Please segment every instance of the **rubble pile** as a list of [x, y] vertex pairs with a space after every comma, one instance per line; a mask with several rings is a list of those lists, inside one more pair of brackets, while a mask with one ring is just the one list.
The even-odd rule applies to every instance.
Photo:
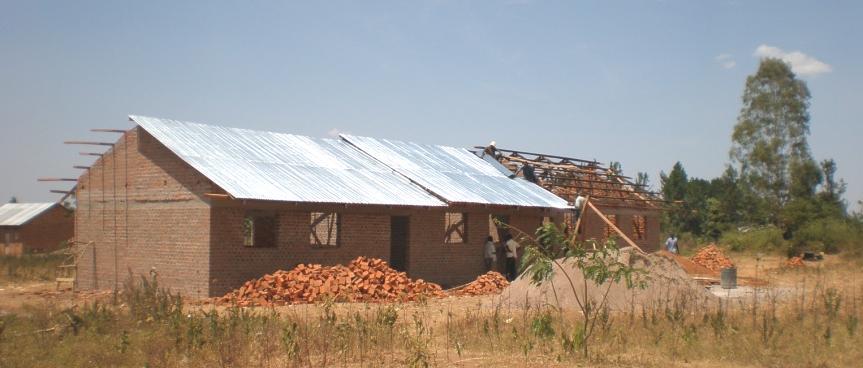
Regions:
[[255, 280], [248, 281], [241, 287], [216, 300], [217, 304], [229, 304], [241, 306], [265, 306], [310, 303], [330, 298], [337, 301], [358, 302], [393, 301], [399, 300], [412, 301], [422, 296], [431, 297], [441, 297], [445, 295], [439, 285], [421, 280], [412, 280], [403, 272], [399, 272], [389, 267], [385, 261], [374, 258], [358, 257], [346, 266], [338, 265], [329, 267], [316, 264], [301, 264], [289, 271], [277, 271]]
[[798, 257], [793, 257], [785, 261], [784, 266], [788, 268], [793, 268], [804, 267], [806, 266], [804, 262], [802, 257], [796, 256]]
[[691, 261], [704, 267], [712, 271], [718, 271], [725, 268], [734, 266], [733, 262], [723, 254], [721, 250], [714, 244], [710, 244], [697, 251], [696, 254], [691, 257]]
[[503, 275], [497, 272], [490, 271], [485, 274], [481, 275], [475, 280], [468, 284], [462, 287], [452, 291], [452, 295], [463, 296], [475, 296], [497, 294], [499, 294], [510, 284]]

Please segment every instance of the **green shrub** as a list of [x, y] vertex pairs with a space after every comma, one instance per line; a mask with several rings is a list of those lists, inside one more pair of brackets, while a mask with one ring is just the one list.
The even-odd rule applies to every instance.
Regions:
[[863, 234], [859, 228], [850, 222], [840, 219], [820, 219], [808, 223], [802, 226], [794, 235], [794, 243], [799, 247], [805, 247], [810, 250], [819, 251], [823, 251], [827, 253], [836, 253], [840, 251], [845, 251], [855, 253], [859, 252], [863, 243]]
[[788, 245], [786, 240], [784, 240], [782, 230], [776, 227], [768, 226], [769, 227], [754, 228], [730, 231], [723, 234], [720, 239], [720, 244], [727, 246], [734, 251], [773, 251], [786, 249]]

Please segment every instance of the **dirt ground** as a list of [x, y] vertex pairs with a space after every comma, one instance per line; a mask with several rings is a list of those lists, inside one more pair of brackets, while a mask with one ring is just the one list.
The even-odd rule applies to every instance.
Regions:
[[37, 306], [45, 304], [50, 304], [60, 308], [66, 308], [97, 300], [107, 300], [111, 298], [111, 291], [79, 291], [73, 292], [69, 287], [64, 287], [58, 290], [55, 282], [41, 281], [39, 282], [8, 283], [0, 284], [0, 315], [12, 312], [18, 312], [24, 310], [29, 305]]
[[[835, 255], [826, 255], [823, 261], [807, 262], [805, 268], [790, 269], [784, 266], [786, 258], [779, 255], [767, 255], [735, 254], [728, 254], [738, 269], [738, 277], [744, 285], [747, 280], [758, 280], [757, 286], [761, 288], [792, 288], [797, 289], [820, 282], [824, 285], [841, 289], [863, 290], [863, 269], [856, 263]], [[72, 291], [68, 286], [57, 290], [54, 282], [47, 281], [41, 282], [32, 281], [17, 283], [0, 283], [0, 314], [22, 311], [28, 305], [52, 304], [56, 307], [66, 308], [94, 301], [110, 301], [113, 294], [109, 291]], [[518, 308], [506, 301], [510, 296], [498, 296], [468, 297], [452, 297], [429, 299], [420, 304], [454, 313], [484, 307], [503, 305], [507, 309]], [[370, 305], [362, 303], [340, 303], [335, 306], [335, 310], [354, 311], [370, 308]], [[210, 309], [215, 307], [206, 300], [188, 300], [188, 306], [194, 309]], [[299, 312], [312, 306], [296, 305], [292, 306], [275, 307], [276, 311], [289, 312]], [[403, 308], [411, 308], [412, 303], [400, 304]]]
[[[806, 262], [806, 267], [790, 269], [784, 266], [786, 258], [778, 255], [761, 256], [734, 253], [728, 255], [737, 264], [739, 277], [763, 280], [762, 289], [770, 290], [782, 288], [810, 292], [815, 285], [854, 291], [863, 296], [863, 269], [858, 261], [850, 261], [838, 256], [826, 256], [822, 262]], [[506, 295], [477, 297], [447, 297], [393, 305], [398, 312], [402, 321], [411, 321], [411, 315], [422, 315], [432, 327], [441, 329], [454, 321], [462, 326], [476, 316], [489, 316], [489, 308], [497, 308], [505, 325], [527, 312], [515, 303], [506, 303]], [[114, 294], [110, 292], [73, 292], [67, 288], [57, 291], [53, 282], [0, 283], [0, 316], [11, 313], [25, 315], [46, 305], [61, 309], [79, 306], [95, 301], [112, 302]], [[553, 354], [534, 353], [529, 356], [511, 353], [499, 354], [476, 348], [466, 350], [464, 354], [456, 353], [446, 334], [438, 333], [435, 337], [435, 342], [430, 344], [436, 364], [440, 366], [467, 367], [510, 366], [537, 367], [558, 367], [571, 366], [572, 362], [564, 363], [555, 360]], [[706, 367], [729, 367], [728, 361], [720, 359], [722, 352], [713, 351], [711, 359], [701, 359], [693, 355], [674, 356], [668, 354], [669, 348], [664, 346], [661, 354], [649, 349], [654, 345], [632, 347], [610, 360], [597, 359], [590, 366]], [[302, 321], [315, 321], [321, 317], [321, 304], [274, 307], [271, 311]], [[337, 303], [332, 306], [332, 311], [341, 316], [365, 315], [365, 320], [372, 320], [383, 304]], [[227, 310], [226, 306], [216, 306], [203, 300], [187, 300], [187, 310]], [[603, 348], [616, 350], [615, 340], [621, 337], [610, 336], [613, 341]], [[579, 319], [574, 310], [567, 312], [567, 318]], [[747, 366], [748, 362], [735, 361], [734, 366]], [[752, 362], [751, 366], [764, 366], [764, 363]], [[647, 329], [641, 329], [642, 337], [652, 337], [644, 334]], [[253, 308], [262, 311], [270, 311], [270, 308]]]

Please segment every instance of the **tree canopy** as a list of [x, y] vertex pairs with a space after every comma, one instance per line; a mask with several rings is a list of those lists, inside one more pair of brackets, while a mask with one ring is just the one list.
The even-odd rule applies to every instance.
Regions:
[[[816, 181], [817, 163], [812, 159], [807, 139], [810, 131], [809, 126], [810, 116], [808, 112], [810, 93], [806, 83], [797, 79], [788, 64], [778, 59], [766, 58], [761, 61], [758, 71], [747, 79], [742, 99], [743, 105], [732, 134], [731, 161], [740, 174], [740, 178], [768, 208], [767, 214], [773, 214], [792, 199], [792, 185], [799, 189]], [[804, 183], [794, 183], [792, 178], [804, 175]]]

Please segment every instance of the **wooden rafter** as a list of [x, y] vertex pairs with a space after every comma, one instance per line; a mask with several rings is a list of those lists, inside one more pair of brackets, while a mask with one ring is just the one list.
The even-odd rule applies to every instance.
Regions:
[[595, 199], [613, 201], [629, 202], [628, 206], [635, 206], [655, 209], [665, 202], [658, 193], [646, 190], [646, 185], [634, 183], [631, 178], [620, 174], [600, 165], [595, 161], [584, 160], [567, 157], [494, 148], [494, 156], [503, 166], [518, 174], [525, 165], [531, 165], [534, 169], [534, 173], [539, 180], [538, 184], [546, 189], [571, 202], [579, 195], [585, 196], [589, 195]]

